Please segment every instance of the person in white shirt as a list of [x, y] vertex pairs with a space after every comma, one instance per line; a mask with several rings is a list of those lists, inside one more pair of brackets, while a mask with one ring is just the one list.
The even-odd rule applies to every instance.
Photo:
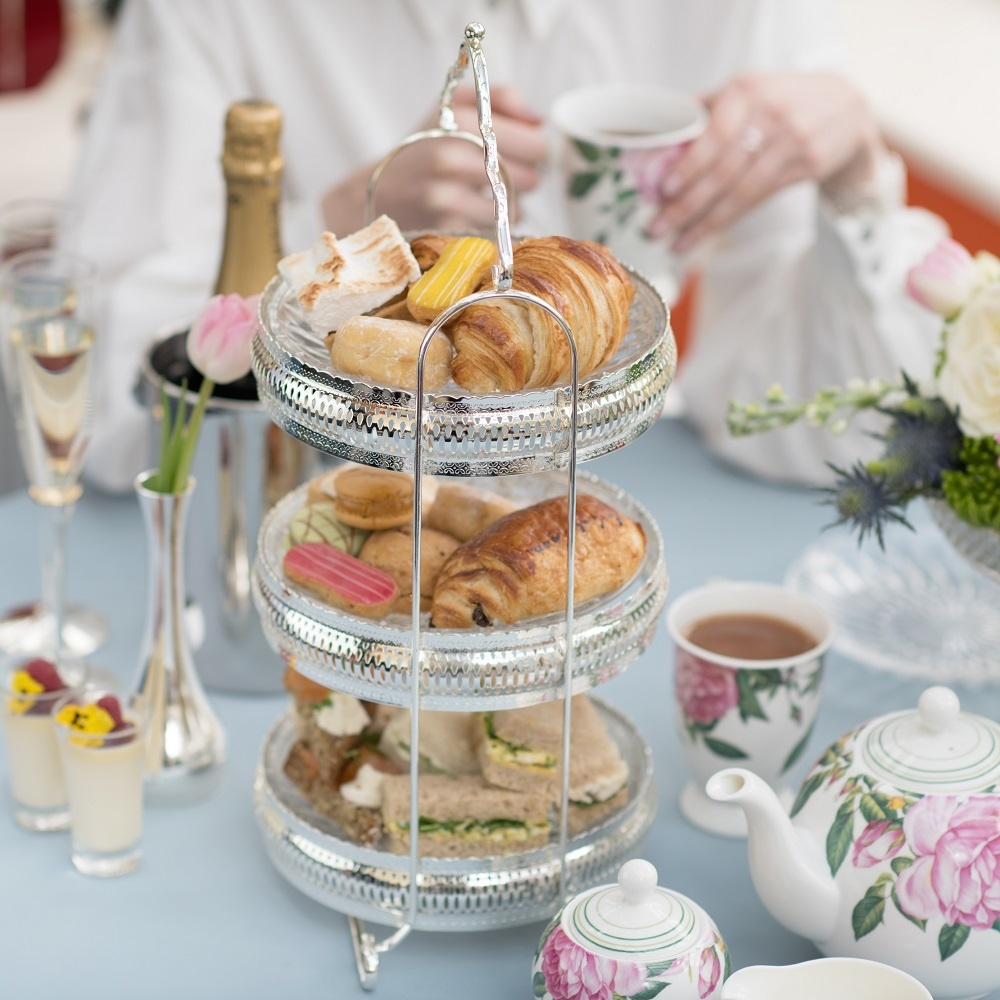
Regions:
[[[931, 373], [937, 328], [904, 294], [904, 274], [945, 232], [941, 221], [905, 205], [903, 168], [882, 144], [872, 113], [846, 76], [828, 2], [807, 0], [367, 0], [362, 3], [302, 0], [128, 0], [91, 118], [73, 189], [74, 223], [66, 242], [98, 262], [108, 294], [97, 416], [87, 473], [92, 484], [123, 490], [148, 462], [146, 417], [130, 393], [142, 353], [162, 325], [192, 316], [210, 293], [222, 240], [225, 192], [218, 162], [226, 107], [238, 98], [259, 97], [278, 103], [284, 114], [283, 243], [288, 250], [305, 248], [324, 227], [343, 235], [362, 225], [362, 191], [373, 165], [403, 137], [428, 121], [469, 20], [483, 22], [497, 141], [523, 210], [516, 229], [533, 233], [566, 232], [544, 114], [562, 91], [603, 80], [655, 84], [702, 95], [711, 111], [708, 130], [691, 144], [664, 181], [662, 209], [651, 227], [664, 246], [696, 261], [701, 279], [694, 340], [678, 379], [687, 414], [716, 452], [760, 475], [802, 482], [829, 481], [828, 461], [844, 464], [865, 453], [859, 434], [837, 438], [803, 425], [751, 439], [730, 439], [723, 420], [729, 398], [760, 399], [774, 381], [796, 396], [859, 376], [894, 378], [901, 366], [916, 378]], [[376, 206], [406, 227], [474, 228], [492, 222], [480, 152], [457, 142], [416, 145], [385, 172]], [[468, 90], [456, 100], [460, 125], [475, 132], [474, 100]]]

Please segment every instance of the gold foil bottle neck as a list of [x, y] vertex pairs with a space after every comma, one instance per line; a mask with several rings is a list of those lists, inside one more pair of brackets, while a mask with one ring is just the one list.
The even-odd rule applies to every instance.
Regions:
[[266, 177], [279, 175], [283, 167], [283, 160], [280, 149], [280, 136], [282, 124], [282, 115], [280, 109], [270, 102], [259, 100], [246, 100], [231, 105], [227, 113], [225, 123], [225, 137], [222, 161], [225, 177]]

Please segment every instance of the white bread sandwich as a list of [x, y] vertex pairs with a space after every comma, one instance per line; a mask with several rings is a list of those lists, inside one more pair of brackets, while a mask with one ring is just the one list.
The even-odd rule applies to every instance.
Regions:
[[337, 329], [345, 319], [368, 312], [383, 305], [421, 276], [419, 265], [394, 221], [384, 214], [364, 228], [342, 239], [329, 232], [322, 233], [308, 250], [291, 254], [279, 260], [278, 271], [292, 288], [310, 326], [321, 336]]
[[[564, 703], [560, 700], [525, 708], [483, 713], [478, 733], [478, 757], [483, 776], [492, 784], [523, 792], [536, 791], [546, 795], [551, 803], [558, 803], [561, 791], [562, 728]], [[623, 804], [627, 796], [628, 767], [596, 708], [587, 695], [576, 695], [572, 704], [571, 756], [569, 793], [571, 807], [569, 826], [574, 832], [592, 824]]]
[[[548, 814], [549, 796], [537, 792], [519, 793], [489, 785], [479, 776], [451, 777], [439, 774], [426, 774], [419, 778], [419, 853], [424, 856], [445, 857], [481, 857], [522, 852], [543, 846], [548, 842], [551, 829]], [[382, 785], [382, 813], [384, 827], [392, 852], [407, 853], [410, 845], [410, 775], [385, 776]]]
[[[454, 776], [480, 773], [475, 742], [475, 733], [479, 723], [479, 713], [422, 710], [420, 717], [420, 769], [427, 773], [441, 773]], [[401, 709], [394, 715], [383, 731], [379, 747], [384, 754], [408, 770], [410, 760], [411, 714], [409, 709]]]

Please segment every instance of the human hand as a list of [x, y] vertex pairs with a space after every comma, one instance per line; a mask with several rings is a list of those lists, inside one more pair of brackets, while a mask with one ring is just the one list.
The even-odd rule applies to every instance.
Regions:
[[[390, 215], [404, 229], [479, 230], [493, 227], [495, 206], [484, 169], [483, 151], [465, 141], [437, 139], [419, 142], [401, 151], [388, 167], [380, 181], [376, 196], [377, 210]], [[509, 86], [498, 86], [491, 89], [491, 112], [499, 152], [516, 195], [536, 188], [546, 151], [540, 116], [525, 105], [517, 89]], [[334, 232], [350, 232], [360, 227], [364, 194], [374, 165], [366, 165], [327, 192], [322, 204], [327, 226]], [[476, 95], [471, 86], [455, 88], [452, 104], [459, 130], [479, 135]], [[438, 127], [437, 109], [419, 127], [419, 131]]]
[[711, 115], [705, 132], [687, 146], [661, 184], [662, 208], [647, 227], [649, 236], [666, 238], [676, 252], [684, 252], [708, 236], [726, 227], [766, 198], [794, 182], [810, 179], [842, 190], [871, 181], [883, 148], [874, 117], [860, 93], [845, 79], [834, 74], [798, 73], [794, 74], [754, 74], [737, 77], [704, 100]]

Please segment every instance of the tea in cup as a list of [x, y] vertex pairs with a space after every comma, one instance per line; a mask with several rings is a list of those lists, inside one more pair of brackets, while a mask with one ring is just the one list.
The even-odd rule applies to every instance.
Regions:
[[644, 231], [660, 207], [660, 185], [686, 144], [704, 132], [708, 118], [705, 108], [695, 97], [681, 92], [631, 84], [606, 84], [583, 87], [563, 94], [552, 105], [551, 120], [563, 138], [560, 154], [567, 213], [572, 236], [606, 244], [619, 259], [645, 273], [670, 303], [676, 296], [678, 264], [663, 239], [647, 237]]
[[666, 625], [675, 645], [674, 688], [679, 737], [692, 778], [681, 792], [680, 809], [688, 821], [708, 831], [728, 836], [746, 836], [746, 825], [741, 809], [709, 799], [704, 790], [705, 783], [717, 771], [736, 762], [761, 776], [790, 804], [792, 795], [788, 775], [804, 754], [819, 705], [826, 653], [833, 639], [833, 622], [817, 603], [780, 585], [750, 582], [715, 582], [687, 592], [670, 605]]

